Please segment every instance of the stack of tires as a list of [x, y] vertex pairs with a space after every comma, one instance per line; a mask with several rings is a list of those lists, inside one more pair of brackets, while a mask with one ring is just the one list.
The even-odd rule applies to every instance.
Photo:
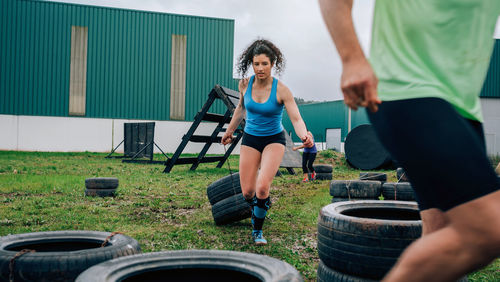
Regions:
[[141, 252], [141, 248], [136, 240], [126, 235], [115, 233], [92, 231], [52, 231], [50, 232], [39, 232], [11, 235], [0, 237], [0, 281], [74, 281], [77, 276], [88, 268], [105, 261], [115, 258], [137, 254]]
[[249, 204], [245, 200], [242, 194], [239, 173], [234, 173], [217, 180], [207, 187], [207, 196], [212, 207], [212, 214], [216, 225], [222, 225], [227, 224], [251, 217], [251, 209]]
[[409, 182], [405, 172], [402, 168], [397, 168], [396, 172], [396, 176], [398, 181], [394, 183], [390, 182], [384, 183], [382, 187], [382, 194], [385, 199], [389, 200], [410, 201], [415, 201], [416, 199], [413, 188]]
[[85, 181], [86, 190], [85, 191], [85, 196], [97, 196], [102, 197], [115, 196], [116, 192], [119, 182], [117, 178], [109, 177], [97, 177], [95, 178], [87, 178]]
[[[317, 165], [313, 165], [314, 170], [316, 173], [316, 180], [332, 180], [332, 174], [333, 168], [332, 170], [332, 165], [324, 164], [315, 164]], [[311, 179], [311, 174], [309, 174], [309, 179]]]
[[360, 172], [359, 179], [360, 180], [367, 180], [378, 181], [382, 182], [382, 184], [387, 181], [387, 174], [383, 173], [371, 172]]
[[396, 170], [396, 174], [397, 182], [409, 182], [408, 178], [404, 169], [400, 167], [399, 166]]
[[333, 203], [322, 208], [318, 220], [318, 252], [320, 259], [317, 275], [319, 282], [334, 281], [353, 282], [380, 281], [393, 266], [404, 249], [421, 235], [421, 223], [417, 204], [412, 202], [366, 200], [364, 201], [350, 201]]
[[362, 200], [373, 199], [378, 199], [381, 193], [382, 182], [377, 180], [333, 180], [330, 184], [330, 195], [333, 196], [332, 203], [344, 201]]

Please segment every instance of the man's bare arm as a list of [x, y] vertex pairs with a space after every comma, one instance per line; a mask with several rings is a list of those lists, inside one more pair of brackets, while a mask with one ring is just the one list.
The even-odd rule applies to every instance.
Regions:
[[373, 112], [378, 111], [378, 106], [381, 102], [377, 96], [377, 87], [378, 81], [372, 69], [363, 52], [355, 32], [351, 13], [353, 0], [319, 0], [321, 10], [324, 20], [341, 58], [343, 65], [343, 71], [341, 81], [341, 87], [346, 105], [355, 110], [360, 106], [367, 107]]

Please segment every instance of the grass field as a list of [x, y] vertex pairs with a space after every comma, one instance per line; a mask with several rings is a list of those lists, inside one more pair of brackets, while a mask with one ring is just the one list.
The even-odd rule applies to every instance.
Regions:
[[[273, 204], [264, 226], [264, 233], [269, 242], [268, 246], [256, 247], [250, 241], [250, 219], [225, 226], [216, 226], [213, 222], [210, 205], [206, 195], [206, 185], [230, 173], [227, 165], [220, 169], [215, 168], [216, 163], [202, 165], [195, 171], [190, 171], [188, 165], [175, 166], [171, 173], [163, 174], [163, 165], [133, 164], [122, 163], [119, 159], [104, 159], [105, 154], [95, 153], [47, 153], [0, 151], [0, 236], [11, 234], [40, 231], [71, 230], [120, 231], [138, 240], [144, 252], [185, 249], [208, 249], [231, 250], [263, 254], [286, 261], [298, 269], [307, 281], [315, 281], [317, 265], [319, 260], [316, 248], [317, 231], [316, 226], [319, 209], [330, 203], [329, 181], [318, 181], [302, 184], [300, 175], [290, 175], [286, 173], [273, 181], [270, 192]], [[118, 194], [113, 198], [84, 197], [85, 179], [90, 177], [117, 177], [119, 181]], [[334, 164], [334, 179], [357, 179], [360, 171], [348, 168], [342, 155], [327, 150], [319, 155], [316, 163]], [[500, 259], [493, 264], [469, 276], [469, 281], [500, 281]], [[238, 168], [238, 156], [230, 157], [230, 165], [233, 171]], [[395, 171], [386, 171], [390, 181], [395, 181]]]

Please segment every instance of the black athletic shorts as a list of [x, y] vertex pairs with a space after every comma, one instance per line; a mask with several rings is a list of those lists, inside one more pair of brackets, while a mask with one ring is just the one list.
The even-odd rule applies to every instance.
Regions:
[[257, 150], [262, 153], [265, 147], [270, 144], [274, 143], [278, 143], [283, 145], [286, 146], [286, 142], [285, 131], [281, 131], [283, 132], [274, 135], [266, 136], [257, 136], [249, 134], [245, 132], [243, 133], [242, 142], [241, 146], [242, 145], [248, 146], [253, 148]]
[[405, 170], [415, 192], [421, 210], [436, 208], [445, 211], [464, 203], [486, 195], [499, 190], [499, 181], [487, 156], [482, 123], [463, 118], [447, 101], [437, 98], [421, 98], [395, 101], [384, 101], [376, 113], [366, 112], [381, 142], [391, 155]]

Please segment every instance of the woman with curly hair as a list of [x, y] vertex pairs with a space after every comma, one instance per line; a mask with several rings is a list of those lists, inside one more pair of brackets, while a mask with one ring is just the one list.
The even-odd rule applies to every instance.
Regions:
[[[282, 123], [282, 117], [283, 107], [285, 107], [298, 137], [302, 140], [305, 147], [309, 147], [313, 145], [312, 137], [308, 133], [291, 92], [282, 82], [272, 76], [270, 71], [274, 68], [278, 74], [283, 71], [284, 63], [284, 58], [280, 50], [271, 41], [259, 39], [253, 42], [241, 55], [237, 67], [242, 78], [239, 83], [240, 101], [234, 112], [230, 123], [222, 139], [224, 146], [232, 141], [234, 132], [246, 114], [246, 121], [240, 151], [240, 159], [239, 166], [241, 187], [243, 195], [252, 208], [252, 237], [255, 244], [266, 246], [267, 242], [263, 235], [262, 230], [265, 217], [270, 206], [269, 188], [279, 168], [285, 149], [286, 142], [284, 129]], [[255, 74], [249, 78], [245, 76], [251, 65]]]

